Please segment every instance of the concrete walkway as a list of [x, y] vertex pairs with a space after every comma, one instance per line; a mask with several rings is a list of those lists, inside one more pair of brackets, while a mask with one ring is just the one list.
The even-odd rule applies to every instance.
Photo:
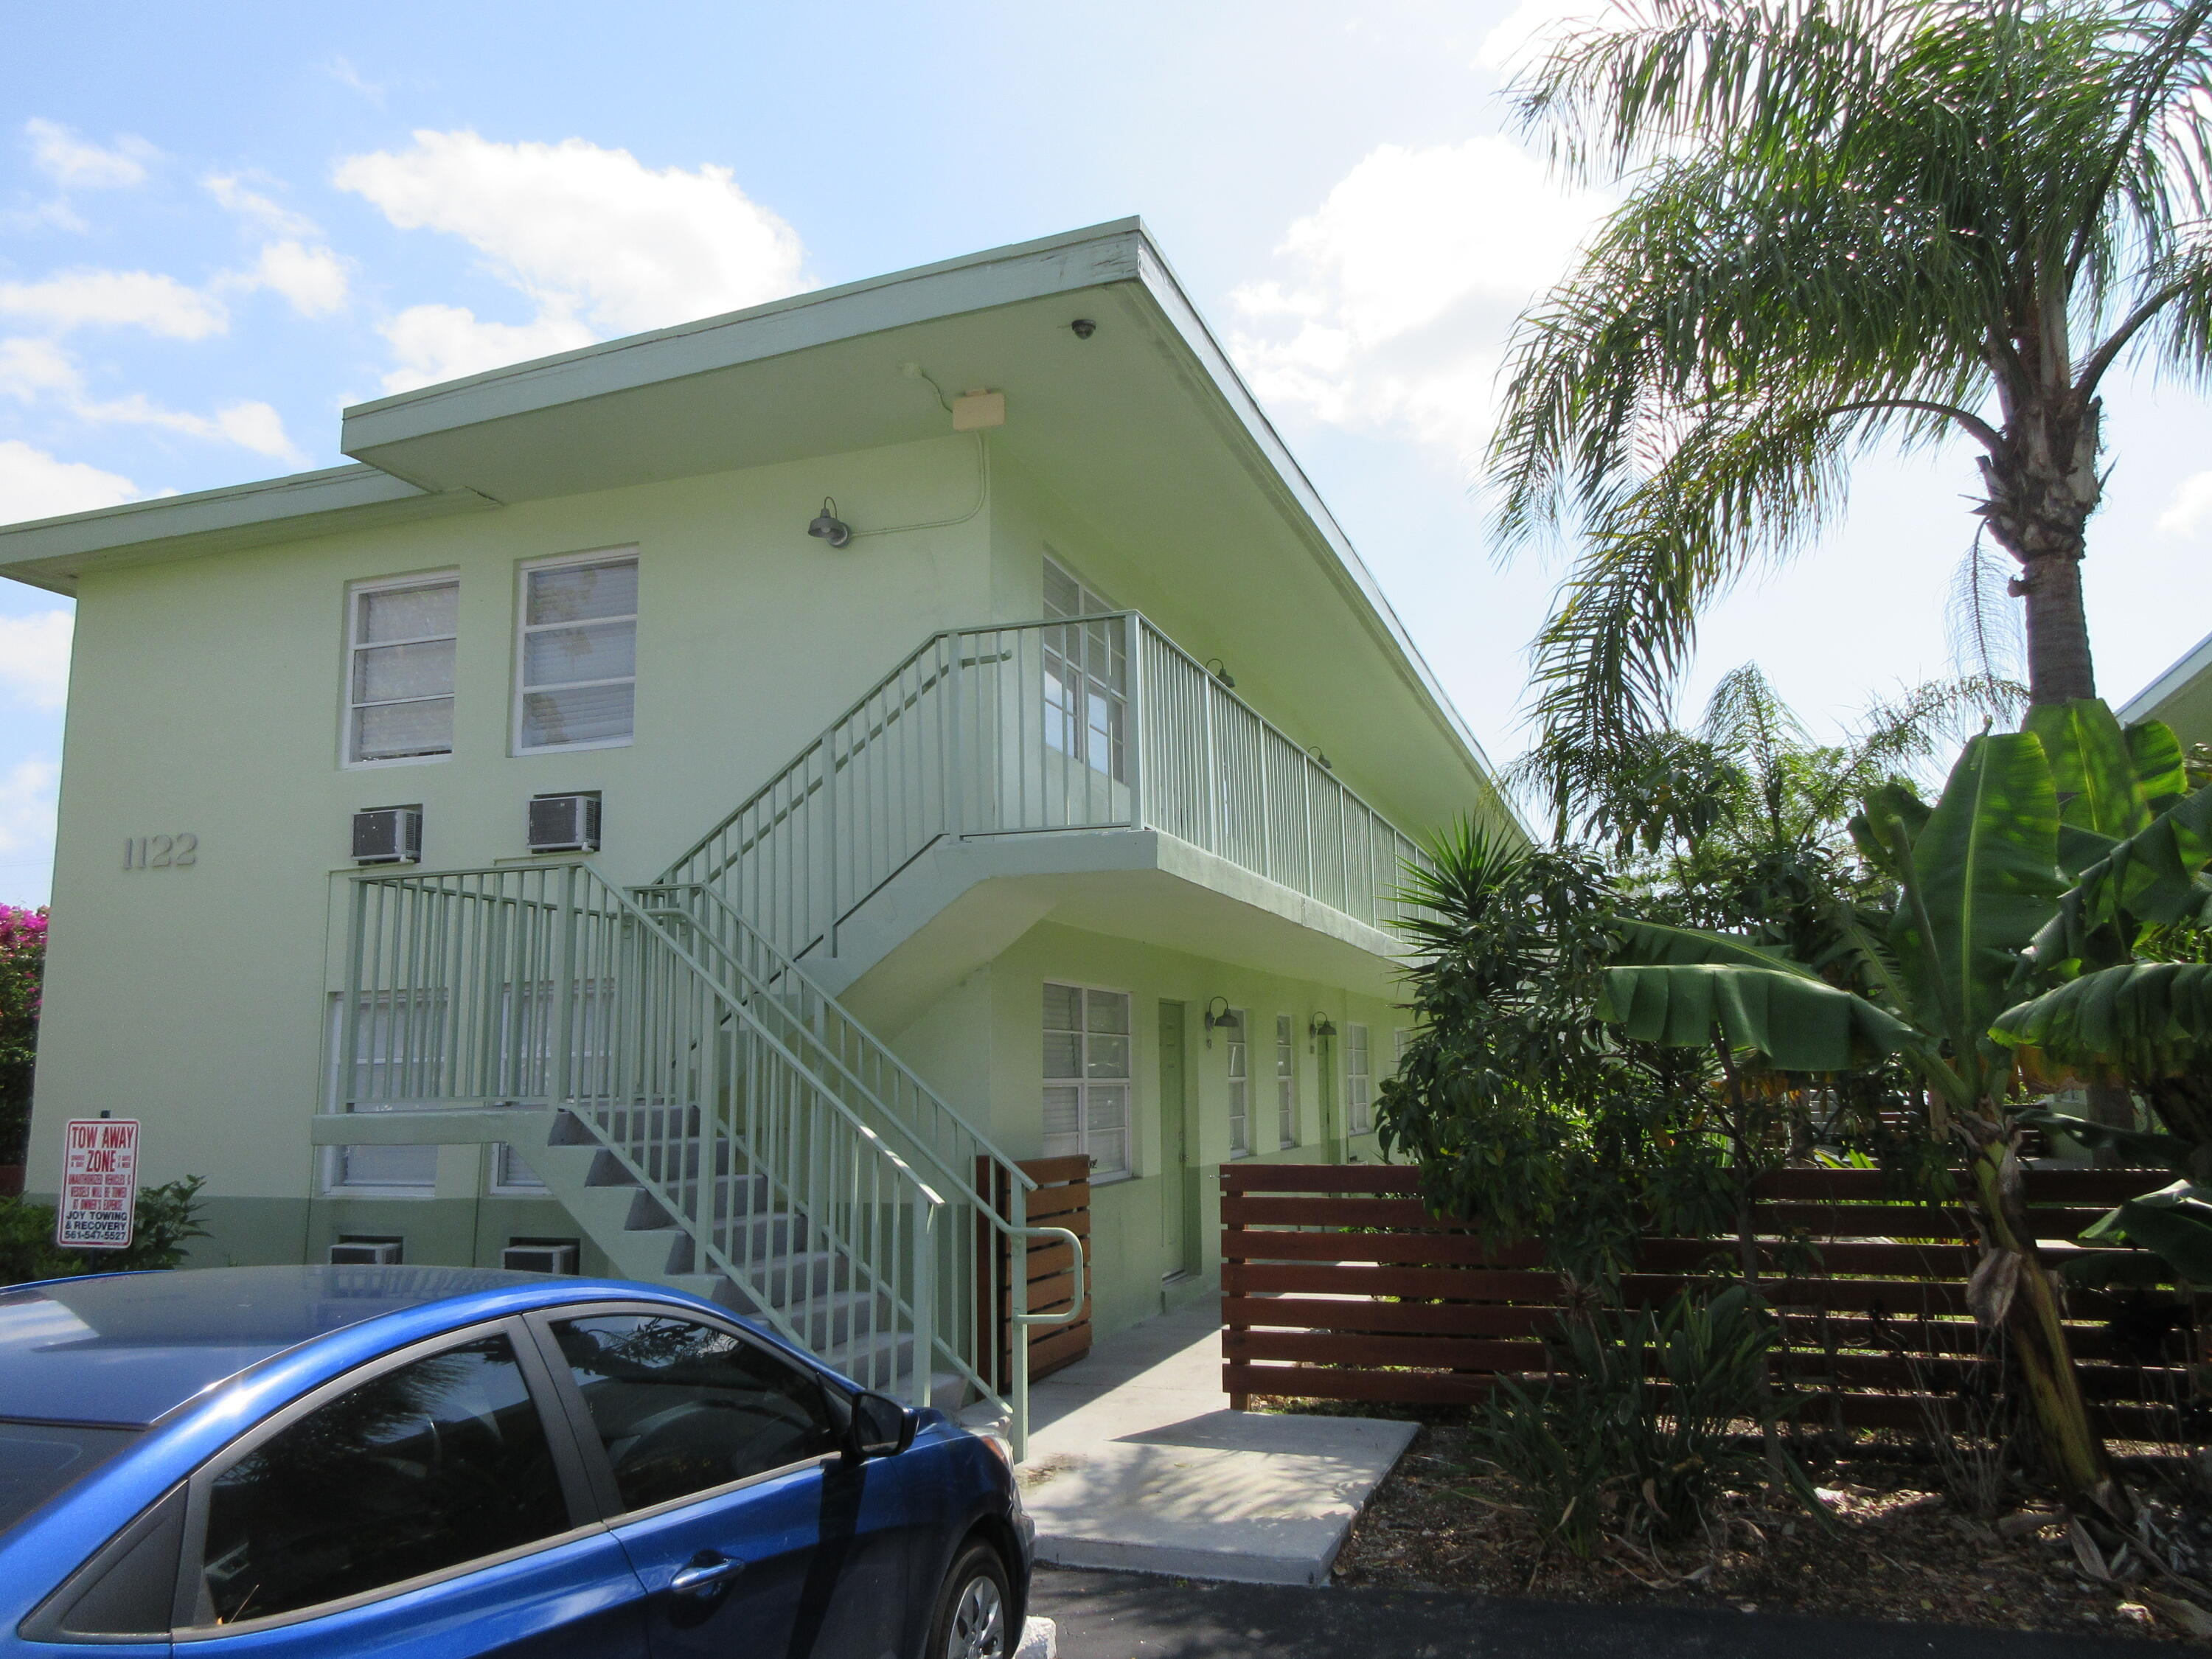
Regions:
[[1414, 1425], [1362, 1419], [1258, 1414], [1226, 1410], [1217, 1304], [1210, 1299], [1139, 1324], [1098, 1344], [1088, 1358], [1032, 1387], [1029, 1459], [1018, 1471], [1025, 1504], [1037, 1522], [1039, 1559], [1057, 1565], [1263, 1583], [1322, 1586], [1354, 1518], [1414, 1436]]

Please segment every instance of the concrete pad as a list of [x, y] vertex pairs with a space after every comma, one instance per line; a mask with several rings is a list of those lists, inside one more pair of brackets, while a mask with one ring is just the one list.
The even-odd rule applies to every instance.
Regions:
[[1036, 1522], [1038, 1559], [1053, 1564], [1252, 1583], [1322, 1585], [1354, 1518], [1414, 1436], [1414, 1425], [1376, 1419], [1248, 1413], [1224, 1409], [1218, 1310], [1209, 1302], [1146, 1322], [1100, 1344], [1088, 1358], [1032, 1387], [1029, 1456], [1018, 1472], [1025, 1504]]
[[1013, 1659], [1056, 1659], [1057, 1650], [1056, 1623], [1053, 1619], [1031, 1616], [1026, 1619], [1021, 1638]]

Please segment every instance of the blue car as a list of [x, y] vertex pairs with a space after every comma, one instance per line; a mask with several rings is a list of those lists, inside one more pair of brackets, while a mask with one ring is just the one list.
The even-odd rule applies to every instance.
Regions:
[[0, 1291], [0, 1652], [256, 1659], [500, 1656], [518, 1659], [1008, 1659], [1024, 1626], [1033, 1534], [1000, 1443], [865, 1390], [714, 1304], [643, 1285], [437, 1267], [284, 1267], [88, 1277]]

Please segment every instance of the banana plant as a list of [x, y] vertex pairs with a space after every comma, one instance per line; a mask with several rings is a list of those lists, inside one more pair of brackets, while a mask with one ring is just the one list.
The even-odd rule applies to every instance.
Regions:
[[2021, 1360], [2034, 1416], [2051, 1464], [2075, 1494], [2104, 1497], [2112, 1492], [2105, 1449], [2090, 1424], [2061, 1316], [2057, 1287], [2037, 1253], [2023, 1208], [2018, 1131], [2006, 1104], [2014, 1070], [2011, 1052], [1989, 1039], [1990, 1026], [2008, 1006], [2023, 951], [2056, 915], [2065, 883], [2059, 872], [2062, 816], [2058, 776], [2036, 732], [1978, 735], [1967, 743], [1932, 807], [1901, 781], [1872, 790], [1851, 831], [1865, 855], [1898, 883], [1898, 901], [1883, 936], [1862, 946], [1854, 989], [1832, 983], [1810, 965], [1722, 936], [1640, 925], [1626, 931], [1621, 962], [1609, 969], [1601, 1013], [1642, 1041], [1716, 1047], [1775, 1072], [1817, 1073], [1854, 1069], [1886, 1053], [1901, 1056], [1929, 1088], [1932, 1126], [1964, 1140], [1986, 1248], [1968, 1285], [1977, 1317], [2007, 1328]]

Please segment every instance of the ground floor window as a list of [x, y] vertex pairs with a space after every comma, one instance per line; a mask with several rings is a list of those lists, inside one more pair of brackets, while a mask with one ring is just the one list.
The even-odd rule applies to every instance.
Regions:
[[1045, 1156], [1087, 1155], [1094, 1177], [1110, 1177], [1129, 1174], [1132, 1085], [1131, 999], [1127, 993], [1049, 982], [1043, 987], [1043, 1152]]
[[1296, 1041], [1292, 1015], [1278, 1013], [1275, 1022], [1274, 1060], [1277, 1097], [1279, 1146], [1285, 1150], [1297, 1145]]
[[1226, 1026], [1229, 1099], [1230, 1157], [1247, 1157], [1251, 1152], [1248, 1030], [1244, 1011], [1231, 1009], [1228, 1013]]
[[1371, 1132], [1371, 1074], [1368, 1026], [1349, 1023], [1346, 1029], [1345, 1049], [1346, 1115], [1349, 1133], [1355, 1135]]

